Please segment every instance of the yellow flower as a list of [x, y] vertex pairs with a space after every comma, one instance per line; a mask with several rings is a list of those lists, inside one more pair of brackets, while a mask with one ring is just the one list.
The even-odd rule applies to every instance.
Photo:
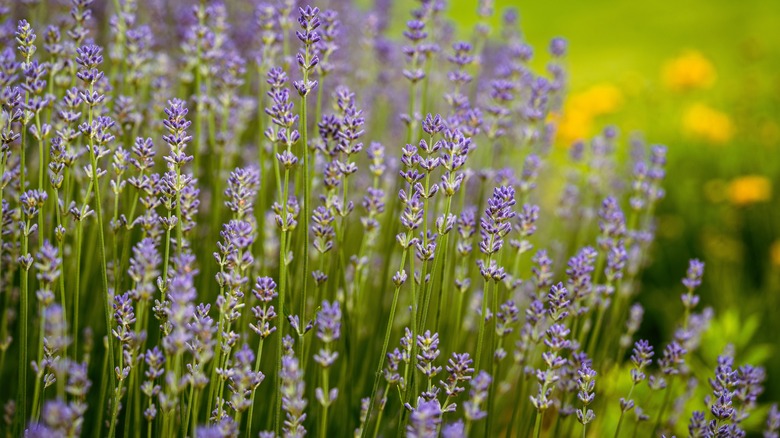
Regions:
[[735, 179], [730, 182], [728, 189], [729, 200], [733, 204], [741, 206], [761, 202], [765, 202], [770, 200], [772, 196], [772, 188], [770, 180], [764, 176], [756, 175], [747, 175]]
[[593, 116], [598, 116], [613, 113], [619, 109], [623, 102], [623, 94], [615, 85], [608, 83], [596, 84], [578, 93], [572, 95], [567, 105], [571, 110], [584, 112]]
[[702, 103], [696, 103], [687, 108], [683, 115], [682, 122], [682, 127], [683, 131], [687, 136], [702, 140], [714, 144], [723, 144], [729, 142], [734, 134], [734, 126], [730, 118], [727, 114], [714, 109]]
[[615, 85], [608, 83], [600, 83], [592, 86], [580, 92], [572, 94], [565, 104], [558, 128], [557, 136], [561, 143], [568, 146], [575, 141], [585, 139], [591, 135], [594, 123], [596, 117], [616, 112], [624, 102], [623, 93]]
[[669, 89], [673, 91], [685, 91], [695, 89], [702, 89], [711, 87], [714, 83], [716, 79], [716, 73], [712, 64], [704, 55], [697, 51], [693, 50], [689, 50], [674, 58], [666, 62], [662, 70], [662, 80], [664, 85]]
[[770, 256], [771, 262], [773, 266], [780, 267], [780, 240], [777, 240], [771, 245], [770, 250]]

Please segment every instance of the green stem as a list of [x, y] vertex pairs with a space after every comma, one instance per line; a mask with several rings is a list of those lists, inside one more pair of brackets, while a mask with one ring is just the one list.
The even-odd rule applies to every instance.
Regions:
[[[478, 337], [474, 369], [478, 372], [482, 355], [482, 351], [485, 333], [488, 296], [490, 285], [490, 281], [485, 277], [482, 298], [482, 302], [479, 327]], [[492, 254], [487, 257], [486, 266], [490, 265]]]
[[539, 438], [541, 433], [542, 418], [544, 414], [544, 411], [537, 411], [537, 413], [534, 425], [534, 431], [533, 435], [535, 438]]
[[103, 418], [105, 409], [106, 387], [106, 382], [107, 374], [113, 375], [114, 371], [108, 368], [109, 364], [109, 357], [106, 353], [103, 358], [99, 402], [97, 406], [97, 420], [94, 426], [94, 437], [101, 437], [104, 425]]
[[[194, 395], [196, 391], [194, 387], [191, 387], [189, 394], [189, 398], [187, 404], [187, 408], [185, 416], [182, 418], [183, 436], [186, 437], [188, 436], [188, 431], [190, 424], [190, 419], [192, 415], [192, 410], [194, 402]], [[197, 419], [197, 412], [195, 416]]]
[[[42, 192], [46, 192], [44, 185], [44, 173], [46, 159], [46, 155], [44, 153], [44, 142], [43, 133], [41, 127], [40, 112], [36, 112], [35, 121], [39, 138], [38, 145], [39, 155], [38, 159], [39, 165], [38, 186], [38, 190]], [[43, 238], [46, 234], [44, 231], [44, 211], [42, 208], [38, 215], [38, 248], [41, 249], [43, 242]]]
[[[300, 123], [302, 144], [303, 145], [304, 189], [304, 212], [303, 229], [304, 239], [303, 262], [303, 293], [300, 310], [300, 317], [305, 320], [307, 295], [309, 276], [309, 244], [310, 237], [309, 224], [311, 213], [311, 188], [309, 156], [309, 151], [307, 135], [307, 100], [306, 96], [301, 96], [301, 119]], [[304, 85], [308, 80], [308, 73], [305, 69], [303, 74]], [[306, 49], [308, 59], [308, 45]]]
[[329, 399], [322, 404], [321, 422], [321, 426], [319, 432], [320, 438], [324, 438], [327, 436], [328, 420], [328, 408], [331, 401], [329, 397], [329, 372], [327, 368], [323, 368], [322, 373], [323, 388], [322, 389], [324, 398], [326, 397]]
[[[257, 390], [253, 389], [250, 398], [251, 403], [249, 409], [247, 422], [246, 437], [252, 436], [252, 427], [254, 407], [254, 399], [256, 391]], [[258, 347], [257, 351], [257, 355], [254, 372], [257, 373], [259, 372], [262, 355], [263, 350], [264, 338], [261, 337]]]
[[[102, 283], [103, 289], [102, 293], [105, 312], [106, 331], [108, 338], [108, 348], [107, 348], [109, 359], [109, 379], [110, 387], [115, 387], [114, 364], [114, 353], [111, 338], [111, 318], [112, 312], [109, 297], [109, 291], [105, 245], [103, 216], [101, 202], [101, 193], [98, 179], [97, 168], [97, 158], [95, 153], [94, 140], [93, 136], [89, 137], [89, 150], [92, 175], [91, 176], [95, 199], [95, 210], [98, 224], [99, 250]], [[94, 108], [90, 106], [88, 112], [88, 124], [92, 126]], [[94, 92], [94, 85], [90, 83], [90, 93]]]
[[[440, 333], [440, 320], [442, 308], [445, 272], [447, 272], [448, 248], [449, 232], [443, 236], [442, 248], [441, 251], [443, 259], [442, 262], [442, 266], [437, 289], [438, 300], [437, 301], [437, 309], [434, 326], [437, 333]], [[446, 220], [449, 215], [451, 206], [451, 197], [447, 197], [445, 212], [444, 214], [445, 226], [446, 228]], [[439, 250], [434, 255], [432, 274], [435, 275], [437, 268], [439, 258]]]
[[[286, 280], [287, 274], [286, 251], [286, 230], [287, 204], [289, 180], [289, 169], [285, 169], [283, 193], [283, 205], [281, 223], [282, 221], [282, 230], [280, 238], [280, 256], [279, 267], [280, 271], [279, 288], [279, 317], [281, 322], [278, 327], [279, 334], [278, 338], [277, 347], [276, 381], [275, 388], [278, 388], [280, 383], [281, 363], [283, 352], [283, 347], [285, 310]], [[277, 391], [276, 398], [275, 420], [274, 425], [275, 432], [278, 436], [281, 428], [281, 396]]]
[[73, 301], [73, 313], [74, 317], [73, 328], [73, 341], [74, 345], [73, 349], [75, 357], [78, 357], [79, 324], [80, 308], [80, 273], [82, 245], [83, 225], [83, 220], [79, 220], [76, 229], [76, 276]]
[[43, 343], [45, 323], [45, 308], [40, 308], [39, 335], [37, 362], [39, 369], [37, 374], [35, 377], [35, 387], [33, 395], [32, 412], [32, 422], [38, 422], [40, 413], [39, 402], [42, 400], [43, 394], [41, 387], [43, 377], [45, 369], [42, 363], [43, 353]]
[[[20, 156], [20, 190], [23, 194], [26, 189], [26, 141], [27, 131], [26, 124], [22, 122], [21, 127]], [[26, 91], [25, 96], [25, 103], [27, 103], [29, 99], [28, 93]], [[23, 110], [22, 118], [25, 119], [24, 113], [25, 111]]]
[[[28, 293], [28, 270], [23, 268], [21, 274], [20, 309], [20, 323], [19, 362], [18, 370], [17, 423], [16, 425], [17, 435], [22, 435], [18, 432], [24, 431], [24, 423], [27, 419], [27, 387], [28, 347]], [[28, 250], [28, 238], [27, 234], [28, 224], [24, 228], [21, 238], [21, 254], [26, 255]]]
[[[409, 382], [405, 397], [404, 402], [409, 402], [412, 394], [411, 391], [414, 387], [414, 394], [419, 394], [419, 380], [415, 378], [415, 373], [417, 361], [417, 344], [416, 340], [419, 333], [419, 329], [417, 325], [418, 309], [415, 273], [415, 265], [414, 260], [415, 256], [412, 252], [412, 246], [409, 246], [408, 250], [409, 254], [410, 275], [412, 294], [412, 318], [411, 316], [412, 333], [411, 370], [412, 370], [411, 380], [414, 382]], [[421, 271], [420, 278], [421, 284], [424, 280], [422, 271]]]
[[[383, 397], [380, 403], [379, 410], [374, 430], [372, 437], [377, 438], [379, 431], [384, 411], [385, 406], [388, 398], [387, 394], [390, 388], [389, 382], [385, 385], [385, 389], [383, 393]], [[366, 418], [366, 422], [370, 419]]]
[[[366, 416], [366, 426], [370, 423], [371, 415], [373, 409], [374, 403], [380, 380], [382, 376], [382, 372], [391, 334], [400, 291], [400, 284], [395, 286], [389, 318], [386, 329], [382, 350], [379, 361], [370, 398], [369, 405]], [[407, 252], [403, 251], [402, 253], [399, 272], [403, 270], [404, 265]], [[367, 427], [365, 427], [361, 430], [361, 438], [365, 438]], [[407, 239], [411, 237], [411, 232], [407, 232]], [[381, 417], [377, 417], [377, 422], [381, 421]]]

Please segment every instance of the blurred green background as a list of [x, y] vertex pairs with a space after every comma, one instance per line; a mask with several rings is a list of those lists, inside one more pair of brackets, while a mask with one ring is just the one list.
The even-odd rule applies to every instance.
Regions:
[[[574, 140], [591, 138], [607, 125], [617, 125], [626, 148], [631, 134], [639, 131], [648, 142], [668, 145], [667, 196], [658, 209], [658, 242], [639, 298], [647, 311], [640, 335], [660, 342], [668, 340], [682, 310], [680, 281], [691, 257], [701, 258], [707, 265], [704, 285], [700, 291], [703, 305], [713, 306], [717, 314], [703, 344], [700, 361], [710, 364], [728, 343], [734, 346], [738, 363], [764, 363], [768, 372], [765, 399], [780, 400], [780, 205], [777, 201], [780, 190], [780, 0], [667, 0], [641, 1], [617, 0], [529, 2], [496, 1], [491, 38], [500, 37], [500, 19], [507, 6], [518, 10], [525, 39], [534, 47], [536, 68], [543, 69], [548, 57], [546, 51], [550, 38], [560, 35], [568, 39], [569, 95], [560, 118], [556, 147], [567, 148]], [[456, 23], [455, 34], [467, 38], [473, 34], [478, 2], [457, 0], [450, 2], [446, 15]], [[400, 34], [412, 1], [395, 1], [391, 26]]]

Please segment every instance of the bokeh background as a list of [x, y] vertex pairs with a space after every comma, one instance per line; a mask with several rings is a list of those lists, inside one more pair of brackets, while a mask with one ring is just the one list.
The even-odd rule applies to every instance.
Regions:
[[[780, 0], [666, 0], [520, 1], [496, 0], [492, 38], [499, 38], [501, 16], [508, 7], [517, 10], [525, 37], [538, 53], [545, 50], [551, 37], [564, 36], [569, 42], [568, 62], [570, 86], [555, 145], [565, 150], [575, 141], [591, 138], [608, 125], [616, 125], [624, 140], [621, 146], [628, 148], [628, 137], [640, 135], [649, 142], [669, 146], [667, 196], [658, 208], [658, 238], [652, 263], [645, 274], [640, 300], [647, 310], [639, 336], [666, 341], [680, 313], [681, 280], [689, 258], [701, 258], [707, 265], [701, 303], [713, 307], [716, 315], [703, 343], [701, 360], [710, 364], [728, 343], [734, 347], [739, 362], [763, 363], [769, 373], [765, 396], [768, 401], [780, 399], [780, 188]], [[456, 0], [449, 3], [447, 15], [455, 21], [454, 33], [466, 37], [474, 34], [477, 1]], [[413, 1], [392, 1], [392, 26], [400, 34]], [[543, 70], [547, 57], [542, 53], [536, 57], [537, 67]]]

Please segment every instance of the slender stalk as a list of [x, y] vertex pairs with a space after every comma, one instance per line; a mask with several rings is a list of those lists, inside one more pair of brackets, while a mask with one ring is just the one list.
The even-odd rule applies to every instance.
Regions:
[[542, 418], [544, 414], [544, 411], [537, 411], [534, 427], [533, 437], [535, 438], [539, 438], [541, 433]]
[[[61, 274], [59, 277], [58, 282], [60, 293], [62, 313], [62, 318], [67, 321], [67, 305], [65, 287], [65, 276]], [[59, 202], [59, 191], [55, 186], [54, 191], [54, 199], [57, 228], [62, 227], [62, 220]], [[60, 257], [64, 257], [64, 245], [63, 241], [65, 237], [63, 234], [62, 238], [56, 238]], [[64, 356], [67, 356], [67, 345], [66, 345], [63, 352]], [[2, 230], [0, 228], [0, 234], [2, 234]], [[2, 242], [0, 240], [0, 246], [2, 246]], [[2, 272], [2, 268], [0, 268], [0, 272]]]
[[[434, 255], [432, 275], [435, 275], [437, 268], [440, 253], [442, 254], [441, 258], [443, 258], [439, 284], [437, 290], [438, 299], [437, 304], [437, 309], [434, 326], [437, 333], [439, 332], [442, 305], [444, 282], [444, 276], [447, 269], [448, 243], [450, 231], [442, 237], [442, 246], [441, 251], [437, 251]], [[450, 213], [452, 197], [448, 196], [446, 200], [446, 205], [443, 217], [445, 222], [444, 226], [446, 227], [446, 220]]]
[[[492, 289], [493, 311], [493, 338], [492, 347], [490, 351], [491, 367], [491, 374], [493, 378], [490, 382], [488, 393], [488, 412], [495, 412], [494, 408], [496, 400], [497, 384], [500, 373], [500, 364], [493, 353], [503, 346], [503, 338], [500, 338], [497, 346], [496, 343], [497, 334], [496, 329], [498, 309], [498, 301], [497, 294], [498, 286], [494, 285]], [[489, 415], [486, 419], [485, 426], [486, 436], [492, 436], [492, 429], [495, 415]]]
[[[112, 404], [112, 409], [108, 437], [113, 437], [115, 436], [117, 417], [118, 419], [119, 409], [124, 383], [124, 379], [120, 379], [118, 386], [115, 390], [115, 398]], [[120, 355], [120, 371], [122, 368], [122, 360]]]
[[80, 298], [81, 292], [80, 287], [81, 259], [81, 255], [83, 243], [82, 241], [83, 231], [83, 220], [78, 220], [76, 231], [76, 276], [73, 301], [73, 313], [74, 317], [73, 328], [73, 341], [74, 345], [73, 349], [75, 357], [78, 357], [79, 324], [80, 306]]
[[[418, 307], [415, 274], [415, 265], [414, 260], [415, 256], [412, 252], [412, 246], [408, 248], [409, 254], [410, 275], [412, 294], [412, 313], [411, 317], [412, 333], [411, 369], [412, 371], [411, 382], [407, 380], [408, 384], [404, 402], [409, 402], [412, 393], [411, 390], [414, 389], [414, 394], [419, 394], [418, 385], [419, 387], [418, 379], [415, 379], [415, 372], [417, 361], [417, 345], [416, 338], [419, 333], [419, 328], [417, 325], [417, 321], [419, 309]], [[423, 273], [421, 270], [420, 277], [421, 285], [423, 281]]]
[[[258, 163], [260, 171], [260, 178], [261, 184], [258, 193], [258, 204], [255, 209], [256, 219], [258, 233], [261, 237], [265, 230], [265, 215], [267, 200], [268, 170], [266, 161], [267, 155], [263, 146], [265, 126], [265, 97], [263, 75], [265, 66], [262, 62], [257, 65], [258, 84], [257, 103], [257, 137]], [[259, 272], [265, 273], [266, 260], [261, 256]], [[264, 239], [258, 238], [256, 242], [258, 252], [262, 252]], [[251, 423], [251, 412], [250, 410], [249, 423]]]
[[[202, 56], [202, 51], [200, 39], [196, 45], [196, 54], [197, 64], [194, 68], [195, 78], [196, 109], [195, 126], [195, 146], [193, 149], [193, 173], [197, 179], [200, 174], [200, 161], [201, 151], [203, 144], [203, 129], [204, 101], [202, 93], [202, 64], [201, 60]], [[199, 23], [199, 28], [204, 25], [204, 15], [203, 11], [198, 11]], [[201, 8], [203, 8], [203, 2], [201, 2]]]
[[[474, 369], [478, 372], [480, 369], [480, 364], [485, 333], [487, 308], [489, 293], [490, 283], [489, 279], [485, 278], [482, 297], [482, 304], [480, 318], [478, 337]], [[487, 258], [486, 266], [490, 265], [492, 254], [489, 254]], [[491, 235], [491, 247], [493, 239]]]
[[[307, 98], [305, 94], [301, 99], [300, 121], [301, 137], [303, 147], [304, 187], [304, 212], [303, 229], [304, 239], [303, 262], [303, 294], [300, 309], [300, 317], [305, 320], [308, 283], [309, 279], [309, 259], [310, 235], [309, 224], [311, 213], [311, 185], [309, 155], [309, 151], [307, 135]], [[304, 69], [303, 76], [304, 85], [308, 80], [308, 71]], [[306, 51], [308, 59], [309, 46], [307, 44]]]
[[[624, 417], [625, 411], [621, 408], [621, 413], [619, 419], [616, 429], [614, 437], [617, 438], [619, 437], [619, 435]], [[631, 396], [636, 386], [636, 383], [632, 383], [632, 386], [626, 398], [626, 400], [631, 400]]]
[[[190, 419], [192, 416], [192, 410], [194, 402], [194, 397], [196, 390], [195, 388], [191, 387], [189, 394], [189, 398], [187, 404], [186, 412], [185, 416], [181, 419], [181, 425], [183, 428], [183, 436], [186, 437], [188, 436], [188, 430], [190, 426]], [[192, 421], [197, 422], [197, 413], [194, 414], [195, 420]]]
[[[371, 416], [377, 391], [382, 374], [382, 372], [392, 330], [400, 289], [400, 284], [397, 284], [394, 291], [389, 318], [387, 325], [381, 354], [376, 372], [367, 412], [366, 422], [366, 426], [370, 423]], [[407, 252], [403, 251], [402, 253], [399, 272], [403, 271]], [[361, 438], [365, 438], [367, 428], [368, 427], [364, 427], [361, 432]], [[407, 232], [407, 239], [411, 238], [412, 232]], [[378, 417], [377, 421], [381, 421], [381, 417]]]
[[[22, 268], [21, 275], [20, 306], [20, 331], [18, 377], [17, 414], [16, 428], [17, 434], [24, 429], [24, 423], [27, 418], [27, 378], [28, 356], [28, 316], [29, 304], [28, 277], [29, 273], [27, 269]], [[21, 254], [26, 255], [28, 250], [28, 237], [29, 221], [27, 221], [21, 236]]]
[[42, 381], [45, 368], [42, 363], [43, 353], [43, 344], [45, 320], [45, 310], [42, 306], [40, 309], [39, 336], [37, 362], [39, 369], [35, 378], [35, 388], [33, 393], [32, 414], [32, 421], [37, 422], [40, 414], [39, 403], [43, 398], [43, 392], [41, 388]]
[[[287, 233], [286, 228], [287, 205], [289, 181], [289, 169], [285, 169], [283, 194], [282, 225], [282, 230], [280, 240], [280, 256], [279, 267], [280, 271], [279, 292], [279, 310], [280, 322], [285, 320], [285, 298], [287, 285], [286, 280], [287, 274], [286, 237]], [[284, 322], [281, 322], [278, 328], [279, 333], [277, 345], [276, 388], [280, 385], [281, 362], [283, 354]], [[276, 403], [274, 429], [278, 436], [281, 429], [281, 395], [276, 391]]]
[[[44, 139], [41, 124], [40, 112], [36, 112], [35, 117], [35, 122], [37, 129], [39, 139], [38, 142], [38, 149], [39, 153], [38, 162], [39, 166], [38, 173], [38, 190], [42, 192], [46, 192], [46, 188], [44, 186], [44, 180], [46, 156], [44, 152]], [[42, 209], [38, 216], [38, 248], [42, 248], [44, 233], [44, 210]]]
[[113, 369], [109, 369], [109, 357], [106, 353], [103, 358], [103, 362], [102, 366], [99, 402], [97, 406], [97, 420], [94, 426], [94, 437], [103, 437], [102, 433], [104, 425], [103, 420], [104, 413], [106, 406], [105, 407], [106, 389], [106, 382], [107, 374], [113, 375]]
[[[390, 383], [388, 382], [385, 387], [382, 399], [380, 403], [379, 410], [374, 430], [372, 437], [377, 438], [379, 431], [384, 411], [384, 409], [388, 399], [388, 395], [387, 394], [390, 388]], [[366, 422], [370, 419], [366, 418]]]
[[[110, 335], [111, 333], [111, 317], [112, 313], [109, 297], [109, 289], [107, 271], [107, 265], [105, 245], [103, 216], [101, 202], [101, 194], [97, 171], [98, 172], [96, 151], [95, 150], [94, 137], [89, 135], [89, 151], [91, 167], [91, 178], [94, 189], [95, 205], [95, 210], [97, 218], [101, 275], [103, 290], [102, 296], [105, 312], [106, 332], [108, 335], [108, 343], [107, 350], [109, 358], [109, 382], [111, 387], [115, 387], [115, 377], [113, 372], [114, 366], [114, 351]], [[88, 112], [88, 122], [90, 126], [92, 125], [94, 109], [89, 105]], [[90, 94], [94, 92], [94, 84], [90, 84]]]
[[[250, 398], [251, 403], [249, 409], [248, 415], [247, 422], [246, 436], [252, 436], [252, 429], [254, 406], [254, 400], [256, 389], [253, 389]], [[264, 338], [261, 337], [260, 341], [258, 346], [254, 372], [258, 373], [260, 369], [260, 365], [262, 357]]]
[[329, 370], [323, 367], [322, 372], [323, 397], [327, 397], [329, 399], [324, 403], [322, 404], [321, 423], [319, 433], [319, 438], [324, 438], [327, 436], [328, 424], [328, 409], [331, 402], [329, 395]]
[[[20, 152], [20, 167], [19, 171], [20, 177], [20, 191], [23, 192], [26, 190], [26, 145], [27, 129], [25, 121], [25, 117], [24, 113], [27, 111], [23, 111], [21, 129]], [[29, 103], [29, 92], [25, 92], [25, 104]]]

